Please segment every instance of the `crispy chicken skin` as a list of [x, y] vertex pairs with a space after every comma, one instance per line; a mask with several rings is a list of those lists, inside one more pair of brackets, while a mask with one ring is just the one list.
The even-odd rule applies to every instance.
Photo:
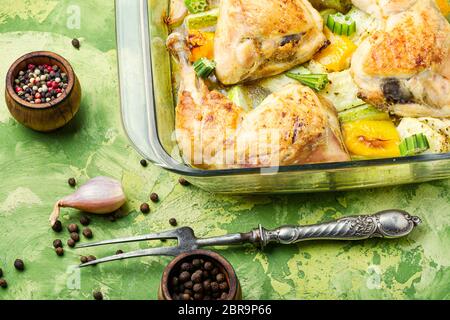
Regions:
[[316, 52], [327, 42], [323, 32], [323, 22], [320, 15], [307, 0], [221, 0], [220, 5], [220, 11], [215, 40], [215, 59], [217, 63], [216, 73], [219, 80], [224, 84], [229, 85], [244, 81], [252, 80], [280, 73], [311, 59]]
[[[391, 15], [385, 20], [384, 29], [374, 33], [361, 44], [353, 56], [351, 70], [354, 79], [360, 90], [361, 98], [383, 109], [388, 109], [399, 116], [418, 117], [450, 117], [450, 25], [443, 16], [432, 0], [413, 1], [411, 6], [409, 1], [385, 1], [387, 6], [391, 3], [395, 3], [397, 9], [401, 7], [398, 3], [403, 3], [405, 11]], [[365, 1], [354, 1], [355, 4]]]
[[280, 92], [272, 94], [263, 101], [259, 107], [247, 113], [219, 92], [209, 90], [201, 79], [198, 79], [189, 62], [185, 38], [180, 33], [172, 33], [167, 42], [168, 47], [181, 64], [181, 81], [176, 112], [176, 137], [185, 161], [193, 166], [206, 169], [217, 169], [247, 167], [261, 167], [300, 164], [316, 162], [330, 162], [350, 160], [343, 143], [336, 111], [328, 101], [318, 97], [312, 89], [299, 84], [288, 86]]

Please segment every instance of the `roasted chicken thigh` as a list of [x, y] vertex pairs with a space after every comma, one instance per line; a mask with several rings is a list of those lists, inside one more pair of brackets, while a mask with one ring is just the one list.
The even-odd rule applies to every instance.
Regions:
[[181, 80], [176, 111], [176, 137], [185, 161], [194, 166], [206, 169], [212, 169], [246, 167], [260, 167], [299, 164], [317, 162], [330, 162], [350, 160], [343, 143], [335, 109], [329, 102], [315, 94], [313, 90], [299, 84], [287, 86], [282, 90], [269, 96], [254, 110], [246, 112], [218, 91], [210, 91], [202, 80], [198, 78], [189, 60], [188, 47], [184, 36], [179, 33], [172, 33], [168, 39], [167, 44], [172, 53], [179, 61], [181, 68]]
[[311, 59], [316, 52], [327, 42], [323, 32], [323, 21], [320, 15], [307, 0], [220, 0], [219, 18], [216, 31], [215, 44], [215, 59], [217, 63], [216, 73], [219, 80], [224, 84], [229, 85], [248, 80], [252, 80], [280, 73]]
[[400, 116], [417, 117], [437, 117], [446, 118], [450, 117], [450, 25], [443, 16], [433, 0], [410, 1], [405, 0], [355, 1], [355, 6], [369, 3], [373, 5], [360, 7], [373, 12], [377, 7], [384, 12], [395, 12], [383, 21], [384, 29], [375, 32], [361, 44], [353, 56], [351, 70], [354, 79], [359, 88], [361, 98], [383, 109], [387, 109]]

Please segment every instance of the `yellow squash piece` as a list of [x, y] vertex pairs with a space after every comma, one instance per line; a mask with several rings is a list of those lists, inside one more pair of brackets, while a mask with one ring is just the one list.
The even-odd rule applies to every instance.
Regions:
[[342, 126], [345, 143], [350, 153], [357, 156], [372, 157], [393, 157], [400, 156], [399, 147], [400, 137], [394, 124], [390, 121], [359, 120], [359, 121], [350, 122], [346, 123]]
[[326, 67], [330, 72], [338, 72], [347, 69], [350, 65], [350, 61], [353, 54], [357, 47], [347, 36], [342, 36], [334, 34], [325, 26], [324, 31], [327, 38], [330, 42], [330, 45], [324, 49], [314, 56], [314, 60], [320, 63]]
[[443, 15], [447, 17], [449, 14], [450, 16], [450, 1], [448, 0], [435, 0]]
[[190, 47], [191, 51], [190, 62], [194, 62], [202, 58], [207, 58], [211, 60], [214, 58], [214, 38], [215, 34], [212, 32], [204, 32], [196, 30], [191, 30], [188, 35], [188, 43]]

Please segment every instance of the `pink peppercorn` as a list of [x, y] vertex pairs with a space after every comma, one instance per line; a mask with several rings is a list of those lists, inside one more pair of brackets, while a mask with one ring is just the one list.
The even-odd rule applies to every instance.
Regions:
[[28, 69], [30, 70], [34, 70], [35, 69], [35, 65], [33, 64], [28, 64]]

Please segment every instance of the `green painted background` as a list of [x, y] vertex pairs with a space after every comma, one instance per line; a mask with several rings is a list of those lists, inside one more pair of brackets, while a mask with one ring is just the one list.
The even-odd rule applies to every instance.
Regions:
[[[249, 247], [220, 250], [234, 266], [243, 287], [244, 297], [248, 299], [372, 299], [381, 298], [410, 299], [450, 299], [450, 180], [417, 185], [351, 192], [280, 196], [224, 196], [208, 194], [192, 186], [184, 188], [177, 183], [178, 177], [154, 166], [143, 168], [139, 165], [139, 157], [129, 144], [120, 123], [114, 27], [113, 1], [2, 0], [0, 8], [0, 80], [4, 78], [10, 64], [23, 53], [42, 49], [54, 51], [66, 57], [72, 64], [80, 79], [83, 89], [82, 107], [75, 120], [63, 129], [51, 134], [35, 133], [16, 123], [10, 116], [4, 102], [0, 101], [0, 264], [10, 285], [7, 290], [0, 289], [0, 299], [91, 299], [92, 290], [101, 288], [107, 299], [154, 299], [163, 269], [170, 259], [155, 257], [116, 262], [86, 269], [78, 273], [71, 269], [79, 262], [79, 254], [111, 255], [119, 246], [81, 251], [67, 249], [64, 258], [56, 257], [51, 242], [57, 237], [68, 239], [67, 231], [57, 236], [49, 229], [47, 219], [55, 201], [73, 190], [65, 183], [68, 177], [74, 176], [81, 182], [98, 175], [108, 175], [121, 179], [129, 199], [126, 216], [112, 223], [103, 217], [93, 217], [92, 227], [96, 240], [145, 233], [169, 228], [168, 219], [175, 216], [181, 224], [193, 226], [199, 235], [217, 235], [229, 232], [248, 231], [261, 223], [269, 228], [288, 223], [314, 223], [352, 214], [369, 213], [388, 208], [402, 208], [420, 216], [424, 224], [407, 238], [392, 241], [336, 242], [305, 243], [300, 246], [272, 247], [262, 253]], [[147, 200], [150, 192], [158, 192], [161, 200], [146, 217], [138, 212], [139, 203]], [[73, 11], [77, 6], [81, 13], [80, 29], [69, 29], [66, 23]], [[66, 223], [78, 220], [79, 212], [64, 208], [62, 220]], [[26, 272], [20, 273], [14, 270], [12, 261], [19, 256], [26, 262]], [[70, 46], [72, 37], [82, 38], [82, 47], [79, 52]], [[142, 244], [120, 245], [126, 251], [146, 245]], [[5, 95], [1, 86], [0, 96]]]

